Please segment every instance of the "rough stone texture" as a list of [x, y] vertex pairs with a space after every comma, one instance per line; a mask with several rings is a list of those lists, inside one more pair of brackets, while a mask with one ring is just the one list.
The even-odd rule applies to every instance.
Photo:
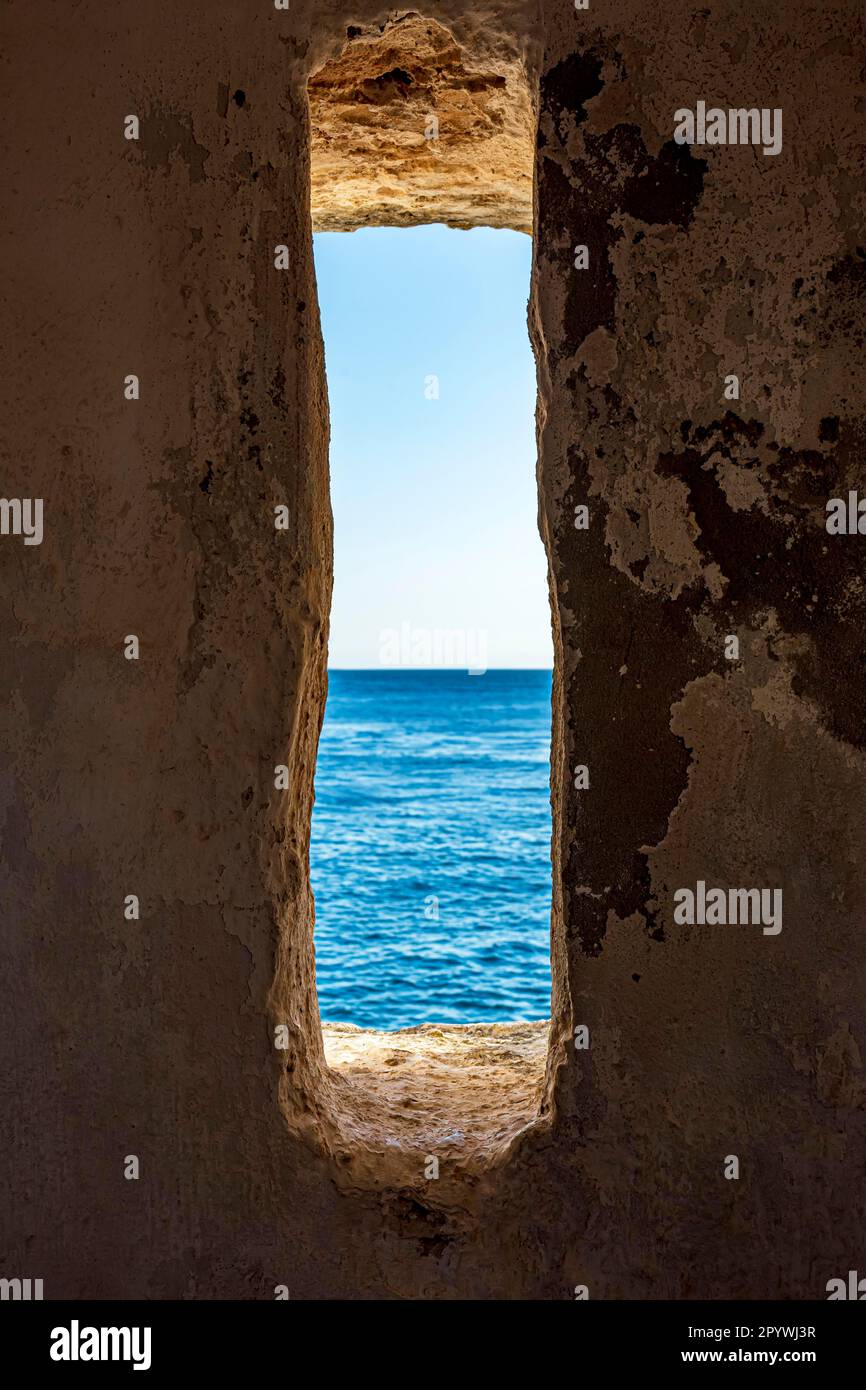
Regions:
[[549, 1031], [547, 1021], [519, 1024], [425, 1025], [388, 1032], [360, 1029], [348, 1024], [323, 1024], [326, 1062], [333, 1072], [340, 1118], [339, 1157], [350, 1185], [413, 1189], [432, 1156], [438, 1159], [437, 1199], [448, 1191], [456, 1202], [481, 1174], [500, 1163], [517, 1134], [536, 1120], [541, 1099]]
[[[269, 1297], [284, 1282], [294, 1298], [567, 1297], [582, 1282], [594, 1297], [822, 1297], [826, 1282], [863, 1262], [866, 996], [859, 870], [864, 861], [863, 538], [826, 536], [824, 501], [862, 483], [863, 151], [858, 15], [848, 3], [664, 4], [427, 5], [477, 72], [517, 54], [539, 96], [532, 331], [538, 360], [540, 522], [550, 558], [556, 657], [552, 778], [555, 799], [552, 1046], [540, 1119], [472, 1180], [374, 1185], [347, 1149], [340, 1077], [326, 1069], [314, 998], [307, 844], [316, 742], [322, 712], [330, 574], [326, 396], [312, 263], [305, 80], [388, 12], [363, 0], [275, 9], [263, 0], [214, 0], [206, 7], [144, 0], [127, 10], [96, 0], [42, 14], [18, 0], [6, 6], [4, 186], [7, 190], [3, 496], [43, 496], [47, 537], [39, 549], [2, 536], [2, 977], [12, 996], [3, 1012], [3, 1274], [45, 1278], [46, 1297]], [[670, 143], [674, 109], [699, 101], [784, 108], [784, 151], [774, 159], [740, 146], [683, 151]], [[783, 886], [784, 931], [673, 925], [672, 892], [700, 878], [726, 886]], [[576, 1022], [590, 1025], [592, 1049], [576, 1054], [570, 1040]], [[124, 402], [122, 376], [140, 373], [143, 399]], [[275, 534], [272, 507], [290, 505], [292, 533]], [[141, 141], [122, 140], [125, 113], [142, 115]], [[125, 894], [141, 895], [141, 922], [123, 921]], [[141, 661], [123, 661], [123, 636], [140, 634]], [[276, 763], [291, 768], [291, 795], [273, 790]], [[591, 791], [572, 789], [576, 762], [591, 766]], [[738, 372], [742, 399], [724, 402], [722, 379]], [[741, 661], [723, 660], [726, 633], [741, 635]], [[140, 1155], [141, 1181], [123, 1181], [127, 1153]], [[574, 271], [574, 244], [590, 246], [590, 270]], [[289, 270], [273, 270], [276, 243], [290, 246]], [[729, 1153], [740, 1155], [740, 1182], [722, 1177]], [[272, 1046], [278, 1022], [289, 1024], [289, 1052]], [[580, 503], [591, 505], [590, 531], [572, 526]]]
[[347, 231], [362, 225], [409, 225], [437, 220], [462, 229], [482, 224], [531, 232], [535, 122], [526, 75], [518, 50], [505, 39], [482, 48], [482, 56], [456, 43], [450, 32], [431, 20], [409, 14], [388, 25], [352, 26], [342, 53], [315, 73], [309, 82], [312, 145], [311, 198], [314, 230]]

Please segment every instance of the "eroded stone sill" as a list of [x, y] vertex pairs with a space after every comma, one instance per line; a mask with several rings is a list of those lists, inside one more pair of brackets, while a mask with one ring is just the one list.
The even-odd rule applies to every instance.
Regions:
[[429, 1160], [436, 1157], [444, 1184], [481, 1173], [502, 1158], [517, 1134], [538, 1119], [547, 1057], [549, 1023], [542, 1021], [529, 1023], [454, 1025], [424, 1025], [388, 1033], [362, 1029], [346, 1024], [322, 1024], [333, 1114], [338, 1117], [342, 1143], [337, 1158], [363, 1186], [418, 1185], [431, 1167]]

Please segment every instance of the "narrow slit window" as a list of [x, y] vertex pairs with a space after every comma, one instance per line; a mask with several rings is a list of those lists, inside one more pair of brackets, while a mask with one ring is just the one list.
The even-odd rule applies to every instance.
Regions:
[[334, 554], [328, 697], [318, 756], [310, 857], [314, 896], [317, 985], [327, 1063], [343, 1084], [342, 1103], [357, 1104], [352, 1133], [385, 1128], [399, 1149], [451, 1151], [465, 1163], [531, 1120], [538, 1111], [550, 1013], [551, 818], [550, 773], [552, 642], [546, 558], [537, 520], [534, 362], [527, 327], [532, 245], [532, 113], [521, 73], [474, 67], [445, 29], [416, 15], [381, 30], [355, 31], [345, 50], [310, 80], [314, 249], [329, 394]]

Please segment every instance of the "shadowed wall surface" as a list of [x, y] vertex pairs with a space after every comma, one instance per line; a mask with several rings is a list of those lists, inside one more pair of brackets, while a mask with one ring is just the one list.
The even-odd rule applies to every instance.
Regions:
[[[859, 20], [850, 4], [664, 5], [426, 5], [476, 71], [524, 69], [538, 102], [532, 331], [538, 364], [540, 524], [549, 555], [557, 667], [554, 684], [554, 1010], [543, 1116], [471, 1182], [392, 1176], [370, 1148], [359, 1161], [340, 1118], [341, 1089], [325, 1066], [313, 985], [307, 847], [316, 745], [324, 701], [331, 552], [325, 383], [312, 264], [306, 79], [390, 13], [364, 1], [276, 10], [264, 0], [82, 4], [44, 14], [17, 0], [6, 7], [4, 177], [11, 213], [5, 228], [3, 496], [45, 499], [43, 545], [0, 536], [2, 914], [3, 1274], [45, 1279], [45, 1297], [270, 1298], [281, 1283], [297, 1298], [569, 1298], [584, 1283], [593, 1298], [823, 1297], [827, 1280], [858, 1266], [864, 1235], [864, 960], [859, 872], [864, 859], [863, 537], [827, 535], [824, 504], [860, 485], [864, 254]], [[784, 110], [783, 151], [673, 144], [673, 112], [698, 103]], [[676, 925], [673, 893], [696, 883], [784, 889], [784, 927]], [[125, 374], [140, 375], [141, 400], [123, 400]], [[140, 115], [140, 140], [123, 140], [126, 113]], [[293, 526], [275, 534], [272, 509], [284, 503]], [[126, 895], [140, 896], [141, 921], [123, 920]], [[274, 790], [274, 765], [289, 767], [290, 792]], [[123, 659], [125, 635], [140, 636], [140, 660]], [[140, 1157], [140, 1180], [123, 1179], [126, 1154]], [[724, 1180], [725, 1156], [739, 1156], [740, 1180]], [[728, 634], [740, 636], [739, 661], [724, 659]], [[589, 766], [589, 790], [574, 788], [575, 765]], [[577, 1025], [589, 1026], [589, 1051], [571, 1043]], [[739, 400], [724, 399], [727, 375], [740, 377]], [[274, 270], [275, 245], [288, 246], [288, 269]], [[575, 245], [589, 247], [589, 269], [575, 269]]]

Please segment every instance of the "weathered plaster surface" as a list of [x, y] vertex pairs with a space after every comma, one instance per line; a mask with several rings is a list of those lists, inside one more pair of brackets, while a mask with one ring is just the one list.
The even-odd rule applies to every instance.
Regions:
[[[825, 535], [824, 501], [862, 483], [863, 108], [857, 11], [847, 3], [606, 5], [431, 4], [424, 10], [486, 74], [507, 53], [539, 88], [532, 333], [538, 359], [540, 524], [549, 551], [557, 661], [554, 701], [554, 1037], [542, 1120], [470, 1186], [409, 1182], [374, 1190], [341, 1170], [338, 1085], [325, 1068], [313, 986], [307, 840], [317, 735], [323, 707], [331, 544], [327, 484], [327, 407], [310, 240], [306, 78], [340, 55], [350, 28], [382, 24], [389, 12], [364, 0], [275, 10], [263, 0], [64, 6], [36, 29], [32, 5], [7, 5], [4, 254], [7, 283], [3, 495], [44, 497], [47, 537], [39, 549], [0, 539], [2, 670], [0, 815], [4, 982], [4, 1258], [12, 1273], [45, 1278], [46, 1297], [266, 1297], [283, 1282], [295, 1297], [569, 1297], [579, 1282], [595, 1297], [815, 1297], [862, 1257], [865, 993], [860, 867], [864, 859], [862, 538]], [[696, 879], [785, 888], [784, 931], [674, 926], [672, 892]], [[784, 108], [783, 153], [672, 146], [673, 111], [699, 101]], [[274, 535], [273, 506], [285, 501], [295, 521], [288, 537]], [[569, 1039], [576, 1022], [590, 1025], [592, 1049], [576, 1054]], [[142, 115], [141, 142], [122, 141], [125, 113]], [[290, 765], [293, 794], [273, 790], [274, 764]], [[123, 401], [122, 376], [140, 373], [142, 400]], [[123, 897], [140, 894], [142, 921], [123, 921]], [[573, 790], [574, 764], [591, 766], [591, 790]], [[742, 399], [724, 402], [723, 377], [738, 373]], [[724, 661], [723, 636], [740, 635], [740, 662]], [[141, 661], [123, 661], [122, 641], [140, 635]], [[574, 244], [590, 245], [590, 270], [574, 271]], [[140, 1155], [141, 1180], [123, 1181], [127, 1153]], [[289, 270], [273, 271], [274, 244], [290, 246]], [[278, 1020], [289, 1024], [289, 1052], [272, 1047]], [[574, 506], [587, 502], [591, 529], [574, 530]], [[740, 1156], [740, 1181], [722, 1177], [729, 1153]]]

